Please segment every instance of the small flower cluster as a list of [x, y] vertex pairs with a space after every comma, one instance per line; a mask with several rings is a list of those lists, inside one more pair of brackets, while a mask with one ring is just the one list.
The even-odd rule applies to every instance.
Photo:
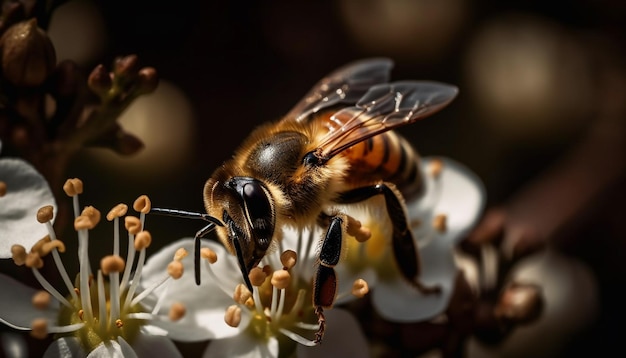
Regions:
[[[79, 195], [83, 190], [83, 183], [77, 179], [69, 179], [63, 189], [73, 200], [75, 217], [74, 226], [78, 236], [78, 253], [79, 271], [76, 280], [72, 281], [63, 264], [61, 254], [65, 252], [65, 244], [58, 239], [52, 224], [53, 206], [44, 206], [37, 213], [37, 221], [46, 227], [48, 234], [28, 250], [24, 246], [16, 244], [11, 247], [12, 256], [15, 263], [29, 268], [44, 290], [33, 293], [32, 303], [36, 310], [26, 308], [27, 314], [20, 310], [15, 310], [14, 306], [23, 303], [18, 301], [18, 297], [5, 297], [8, 309], [0, 309], [0, 321], [15, 329], [30, 331], [33, 337], [43, 338], [52, 333], [59, 337], [47, 352], [61, 351], [66, 347], [98, 356], [110, 352], [111, 345], [122, 352], [131, 347], [149, 330], [149, 323], [156, 324], [160, 321], [177, 321], [185, 315], [185, 306], [179, 303], [171, 303], [168, 315], [158, 315], [161, 301], [150, 307], [143, 305], [141, 301], [155, 290], [182, 276], [184, 271], [182, 261], [187, 254], [186, 250], [178, 250], [160, 275], [160, 279], [148, 288], [140, 289], [143, 268], [146, 258], [146, 250], [152, 242], [151, 234], [144, 229], [145, 215], [150, 209], [150, 202], [147, 196], [140, 196], [132, 207], [140, 213], [139, 217], [125, 216], [129, 207], [123, 203], [115, 206], [105, 217], [114, 224], [112, 253], [102, 258], [94, 278], [88, 253], [89, 233], [100, 221], [101, 213], [90, 205], [79, 211]], [[63, 288], [57, 288], [40, 272], [48, 255], [52, 256], [53, 262], [63, 282]], [[120, 221], [122, 217], [128, 234], [128, 247], [126, 257], [120, 256]], [[166, 339], [164, 354], [179, 355], [172, 344]], [[17, 286], [17, 282], [3, 276], [2, 285]]]
[[[340, 308], [336, 307], [327, 312], [328, 330], [322, 345], [318, 347], [317, 336], [321, 328], [312, 300], [312, 278], [314, 274], [316, 253], [313, 245], [320, 230], [286, 230], [279, 249], [267, 254], [259, 266], [251, 270], [249, 277], [253, 289], [251, 293], [243, 282], [236, 258], [227, 252], [223, 246], [209, 241], [201, 250], [203, 261], [201, 274], [208, 277], [197, 287], [193, 278], [188, 275], [172, 283], [169, 294], [165, 297], [164, 302], [178, 301], [194, 308], [194, 315], [180, 319], [177, 332], [189, 332], [184, 336], [169, 332], [173, 339], [188, 341], [207, 339], [213, 340], [205, 353], [210, 356], [215, 355], [243, 356], [288, 355], [292, 353], [322, 355], [331, 347], [334, 354], [343, 348], [346, 352], [367, 354], [367, 346], [355, 319]], [[149, 259], [145, 268], [151, 271], [163, 265], [163, 261], [180, 247], [191, 250], [194, 244], [193, 239], [182, 239], [164, 248]], [[336, 297], [345, 300], [351, 297], [362, 297], [369, 292], [368, 284], [364, 280], [356, 279], [350, 289], [340, 291]], [[352, 343], [348, 351], [343, 345], [342, 341]], [[187, 268], [192, 269], [191, 263], [186, 262]]]

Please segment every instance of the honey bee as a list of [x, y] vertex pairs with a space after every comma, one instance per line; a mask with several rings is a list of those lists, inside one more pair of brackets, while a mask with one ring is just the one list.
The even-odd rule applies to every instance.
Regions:
[[405, 198], [419, 196], [421, 188], [418, 156], [410, 144], [392, 129], [409, 124], [429, 116], [448, 105], [458, 94], [457, 87], [443, 83], [426, 81], [404, 81], [388, 83], [393, 61], [383, 58], [374, 58], [354, 62], [338, 69], [321, 80], [279, 121], [260, 126], [243, 142], [232, 158], [219, 167], [206, 182], [203, 193], [206, 215], [166, 209], [152, 209], [155, 213], [199, 218], [210, 222], [196, 234], [196, 282], [200, 283], [199, 268], [199, 238], [214, 230], [229, 252], [236, 256], [245, 284], [253, 291], [248, 275], [251, 269], [257, 266], [274, 243], [281, 240], [283, 227], [309, 228], [321, 224], [325, 230], [321, 242], [313, 289], [313, 302], [320, 327], [315, 340], [321, 340], [325, 322], [323, 310], [332, 306], [336, 294], [337, 282], [334, 267], [338, 264], [345, 235], [368, 235], [360, 227], [359, 221], [336, 209], [340, 206], [364, 202], [375, 196], [382, 196], [393, 228], [391, 242], [396, 263], [404, 278], [423, 293], [437, 292], [438, 287], [428, 287], [419, 281], [420, 265], [417, 247], [407, 220]]

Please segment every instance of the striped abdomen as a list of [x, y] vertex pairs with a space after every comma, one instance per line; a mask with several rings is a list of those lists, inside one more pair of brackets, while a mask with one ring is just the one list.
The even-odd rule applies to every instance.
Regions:
[[382, 180], [388, 182], [394, 183], [407, 200], [420, 195], [423, 188], [422, 177], [419, 166], [419, 156], [408, 141], [392, 130], [368, 139], [351, 147], [342, 153], [349, 161], [351, 165], [346, 181], [355, 185], [361, 185]]

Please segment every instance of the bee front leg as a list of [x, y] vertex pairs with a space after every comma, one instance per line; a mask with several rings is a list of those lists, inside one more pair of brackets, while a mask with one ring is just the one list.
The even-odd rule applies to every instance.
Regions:
[[344, 219], [339, 216], [330, 216], [329, 221], [328, 228], [323, 240], [319, 254], [319, 262], [313, 286], [313, 303], [318, 320], [319, 327], [316, 334], [315, 343], [321, 342], [325, 329], [325, 323], [324, 308], [331, 308], [336, 297], [337, 289], [337, 279], [334, 267], [339, 261], [341, 254], [344, 227]]
[[408, 224], [406, 210], [401, 194], [396, 190], [394, 185], [389, 183], [380, 183], [375, 185], [358, 188], [347, 191], [341, 194], [337, 202], [343, 204], [349, 204], [358, 203], [368, 199], [376, 195], [383, 195], [387, 211], [393, 227], [392, 234], [392, 247], [395, 259], [399, 269], [406, 280], [423, 294], [428, 294], [439, 293], [442, 289], [438, 286], [429, 286], [424, 284], [419, 280], [420, 268], [419, 254], [417, 248], [412, 232]]

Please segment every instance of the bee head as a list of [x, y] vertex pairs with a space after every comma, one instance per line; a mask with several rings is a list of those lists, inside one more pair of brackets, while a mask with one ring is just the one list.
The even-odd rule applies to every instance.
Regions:
[[223, 181], [215, 180], [209, 180], [205, 187], [205, 205], [208, 213], [213, 216], [221, 218], [225, 226], [217, 229], [220, 239], [228, 250], [237, 257], [242, 274], [248, 288], [252, 291], [252, 287], [249, 281], [248, 274], [260, 261], [265, 255], [271, 243], [275, 228], [275, 211], [273, 199], [268, 189], [260, 180], [249, 177], [233, 177]]

